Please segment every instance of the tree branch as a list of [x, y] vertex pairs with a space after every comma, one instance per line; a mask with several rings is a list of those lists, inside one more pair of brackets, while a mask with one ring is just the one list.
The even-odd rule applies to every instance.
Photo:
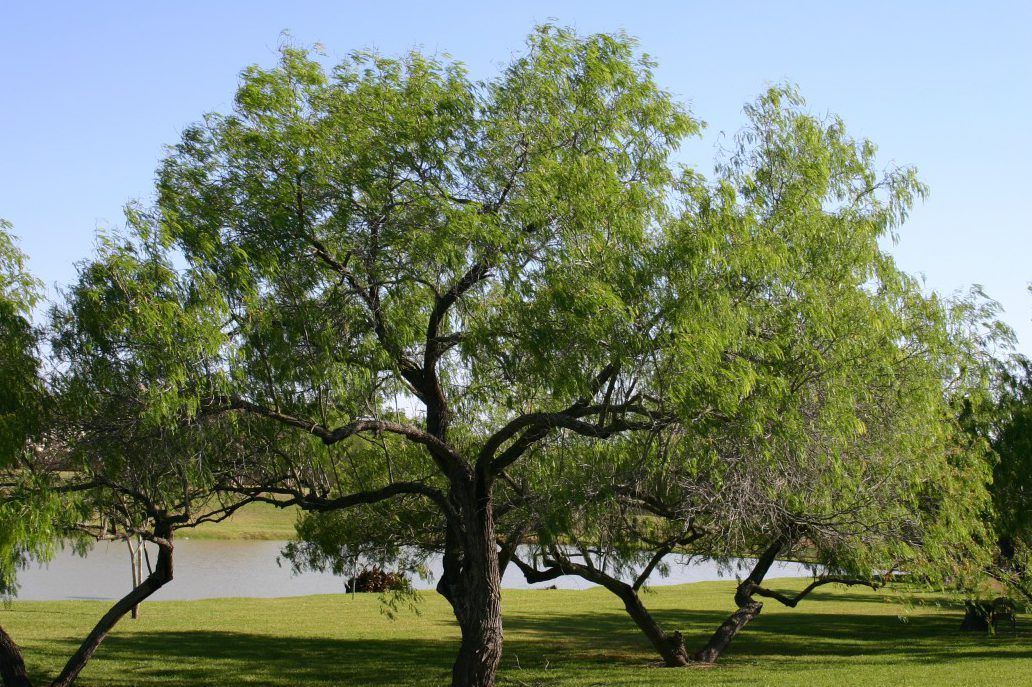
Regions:
[[815, 589], [826, 584], [842, 584], [848, 586], [867, 586], [874, 590], [878, 590], [879, 586], [876, 581], [836, 577], [824, 577], [816, 579], [803, 590], [794, 596], [789, 596], [779, 592], [758, 586], [754, 588], [753, 593], [762, 597], [772, 598], [789, 607], [794, 607]]
[[465, 463], [460, 455], [445, 442], [433, 435], [413, 425], [370, 418], [361, 418], [331, 430], [321, 424], [295, 417], [239, 397], [216, 397], [208, 400], [205, 406], [206, 412], [214, 412], [234, 410], [248, 412], [309, 433], [319, 438], [327, 445], [331, 445], [364, 431], [387, 432], [403, 436], [413, 442], [427, 447], [435, 461], [445, 474], [452, 474], [465, 469]]
[[[451, 519], [458, 518], [457, 514], [443, 493], [437, 489], [421, 482], [397, 482], [378, 489], [357, 492], [334, 498], [329, 498], [284, 487], [247, 487], [235, 485], [222, 487], [227, 490], [246, 496], [252, 501], [268, 503], [280, 508], [285, 508], [296, 505], [304, 510], [322, 512], [375, 503], [406, 494], [424, 496], [440, 507], [445, 516]], [[266, 494], [290, 497], [285, 499], [272, 498]]]

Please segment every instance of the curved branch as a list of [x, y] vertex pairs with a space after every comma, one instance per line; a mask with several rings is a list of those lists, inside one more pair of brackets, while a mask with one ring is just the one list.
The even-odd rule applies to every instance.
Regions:
[[524, 425], [530, 427], [511, 446], [491, 461], [489, 449], [496, 450], [500, 443], [494, 440], [510, 426], [501, 430], [492, 437], [481, 452], [478, 468], [486, 464], [490, 466], [490, 473], [496, 474], [510, 465], [526, 452], [533, 444], [542, 439], [553, 429], [566, 429], [582, 436], [605, 439], [622, 432], [655, 429], [661, 421], [652, 419], [638, 422], [617, 418], [604, 425], [595, 424], [579, 419], [580, 416], [610, 412], [614, 409], [597, 406], [567, 413], [536, 413], [523, 416], [517, 420], [530, 419]]
[[815, 580], [795, 596], [791, 596], [772, 590], [757, 586], [753, 590], [753, 594], [774, 599], [786, 606], [793, 608], [816, 588], [828, 584], [842, 584], [848, 586], [867, 586], [874, 590], [878, 590], [879, 586], [876, 581], [836, 577], [822, 577]]
[[[400, 495], [419, 495], [428, 498], [440, 507], [445, 516], [451, 519], [458, 518], [457, 514], [443, 493], [437, 489], [421, 482], [397, 482], [378, 489], [356, 492], [333, 498], [328, 498], [283, 487], [250, 487], [232, 486], [225, 489], [248, 497], [252, 501], [268, 503], [280, 508], [296, 506], [309, 511], [325, 512], [360, 505], [374, 504]], [[268, 494], [290, 497], [285, 499], [276, 499]]]
[[173, 564], [172, 529], [170, 523], [165, 523], [155, 529], [154, 533], [148, 539], [159, 544], [158, 558], [154, 569], [144, 581], [112, 606], [102, 617], [74, 654], [65, 665], [60, 675], [51, 683], [51, 687], [65, 687], [71, 685], [107, 636], [120, 619], [133, 608], [156, 592], [173, 578]]
[[205, 410], [209, 412], [232, 411], [243, 411], [269, 419], [284, 425], [296, 428], [318, 437], [327, 445], [331, 445], [364, 431], [387, 432], [403, 436], [413, 442], [427, 447], [440, 468], [447, 474], [463, 470], [465, 464], [461, 456], [445, 442], [433, 435], [413, 425], [370, 418], [361, 418], [339, 427], [330, 429], [321, 424], [286, 414], [279, 411], [239, 397], [214, 397], [205, 402]]

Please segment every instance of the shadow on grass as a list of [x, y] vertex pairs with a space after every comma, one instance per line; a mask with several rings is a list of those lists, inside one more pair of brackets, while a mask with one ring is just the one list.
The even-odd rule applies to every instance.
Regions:
[[[995, 638], [979, 632], [960, 631], [961, 612], [937, 615], [915, 614], [902, 619], [887, 610], [884, 614], [810, 612], [796, 608], [777, 613], [766, 611], [777, 602], [768, 601], [762, 614], [743, 629], [724, 656], [742, 660], [761, 659], [774, 656], [799, 657], [830, 657], [881, 656], [890, 661], [946, 663], [959, 658], [1032, 658], [1032, 630], [1020, 623], [1016, 633], [1002, 628]], [[655, 656], [648, 641], [625, 613], [615, 610], [596, 610], [590, 614], [555, 616], [520, 614], [506, 618], [506, 630], [514, 639], [507, 644], [507, 650], [534, 652], [534, 644], [560, 646], [588, 660], [603, 661], [625, 652]], [[662, 610], [653, 615], [666, 631], [681, 630], [690, 651], [699, 650], [731, 612]], [[838, 605], [853, 603], [854, 597], [832, 596]], [[857, 595], [855, 602], [868, 603], [867, 595]], [[872, 597], [878, 601], [884, 601], [884, 597]]]
[[[298, 685], [441, 685], [449, 683], [450, 670], [458, 645], [453, 638], [384, 639], [292, 638], [257, 632], [196, 631], [138, 632], [110, 637], [95, 661], [119, 668], [113, 677], [108, 667], [99, 682], [108, 687], [134, 686], [173, 687], [213, 684], [249, 684], [283, 687]], [[884, 613], [867, 612], [827, 613], [796, 609], [762, 615], [744, 629], [724, 658], [732, 661], [759, 664], [781, 657], [812, 663], [866, 655], [890, 664], [898, 662], [949, 664], [968, 659], [1032, 659], [1031, 630], [1021, 626], [1016, 637], [1005, 631], [997, 638], [959, 631], [961, 613], [915, 615], [903, 623], [887, 607]], [[657, 658], [642, 634], [622, 610], [597, 608], [590, 612], [555, 614], [516, 612], [506, 614], [506, 653], [502, 667], [502, 683], [520, 667], [562, 664], [566, 670], [589, 671], [600, 666], [632, 668], [655, 663]], [[666, 609], [655, 614], [664, 628], [682, 630], [690, 650], [701, 647], [727, 614], [719, 611], [683, 611]], [[75, 649], [71, 642], [55, 642], [51, 651], [63, 660]], [[865, 600], [839, 596], [832, 598], [840, 609]]]
[[[257, 633], [190, 631], [139, 633], [110, 637], [95, 659], [96, 664], [106, 663], [120, 666], [119, 676], [102, 680], [107, 687], [138, 685], [231, 685], [244, 683], [272, 687], [295, 687], [299, 685], [447, 685], [450, 681], [451, 665], [458, 647], [455, 641], [346, 639], [332, 638], [288, 638]], [[75, 647], [69, 642], [63, 648], [69, 656]], [[93, 684], [88, 678], [82, 684]]]

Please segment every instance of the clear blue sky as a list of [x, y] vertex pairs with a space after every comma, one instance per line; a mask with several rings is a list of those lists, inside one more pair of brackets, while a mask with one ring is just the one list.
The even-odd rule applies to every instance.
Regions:
[[915, 164], [933, 190], [930, 199], [914, 212], [893, 252], [905, 270], [926, 275], [928, 287], [947, 293], [978, 283], [1005, 306], [1005, 320], [1019, 332], [1021, 350], [1032, 355], [1032, 300], [1025, 287], [1032, 278], [1032, 214], [1028, 211], [1032, 136], [1032, 2], [648, 2], [523, 2], [504, 6], [490, 2], [179, 2], [5, 2], [0, 7], [0, 214], [14, 223], [34, 272], [52, 287], [74, 278], [74, 263], [92, 253], [97, 228], [119, 226], [125, 201], [151, 199], [153, 175], [165, 145], [175, 142], [184, 126], [211, 110], [228, 111], [240, 69], [252, 63], [272, 65], [284, 29], [301, 45], [320, 42], [334, 61], [353, 49], [372, 47], [391, 54], [417, 47], [430, 52], [446, 52], [465, 62], [475, 77], [490, 77], [520, 46], [533, 25], [550, 19], [586, 32], [626, 29], [659, 63], [658, 80], [710, 124], [705, 139], [686, 148], [683, 157], [708, 174], [721, 132], [732, 134], [742, 125], [741, 107], [771, 83], [796, 82], [814, 110], [841, 114], [853, 133], [876, 141], [883, 163]]

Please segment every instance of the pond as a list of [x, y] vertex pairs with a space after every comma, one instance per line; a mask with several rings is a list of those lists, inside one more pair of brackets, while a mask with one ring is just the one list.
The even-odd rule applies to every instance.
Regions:
[[[152, 596], [152, 600], [183, 600], [228, 597], [278, 597], [344, 593], [344, 579], [328, 573], [306, 572], [295, 575], [288, 561], [277, 561], [286, 541], [234, 541], [180, 540], [176, 542], [175, 579]], [[99, 543], [85, 558], [68, 551], [61, 552], [46, 566], [35, 565], [19, 573], [19, 600], [114, 599], [126, 594], [131, 585], [128, 547], [123, 543]], [[694, 559], [686, 563], [670, 556], [670, 574], [664, 578], [654, 572], [649, 584], [662, 585], [735, 578], [736, 570], [720, 569], [714, 561]], [[557, 587], [567, 589], [580, 589], [596, 586], [577, 577], [569, 576], [530, 586], [515, 566], [509, 566], [502, 580], [502, 587], [515, 589]], [[778, 561], [771, 569], [768, 577], [810, 577], [811, 571], [800, 563]], [[421, 589], [432, 589], [441, 572], [440, 558], [430, 560], [431, 580], [413, 579], [414, 586]], [[151, 548], [151, 560], [155, 560], [155, 552]], [[745, 559], [739, 563], [750, 564], [751, 560]]]

